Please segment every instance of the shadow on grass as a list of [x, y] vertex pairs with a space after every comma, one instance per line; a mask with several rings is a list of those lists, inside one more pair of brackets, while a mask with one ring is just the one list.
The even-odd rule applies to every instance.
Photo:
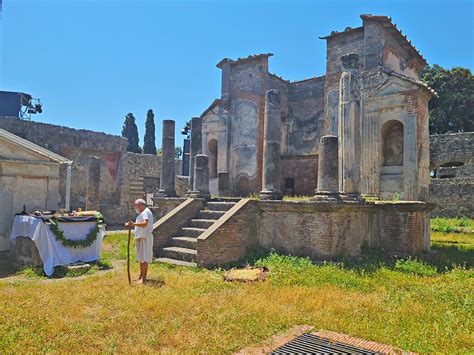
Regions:
[[[100, 262], [89, 262], [91, 268], [86, 270], [82, 270], [74, 271], [67, 268], [67, 266], [58, 266], [54, 267], [53, 274], [49, 278], [51, 279], [72, 278], [81, 276], [86, 275], [91, 275], [99, 271], [103, 271], [113, 269], [108, 263], [104, 263]], [[35, 267], [27, 266], [15, 272], [15, 274], [32, 278], [48, 278], [44, 271], [42, 267]]]

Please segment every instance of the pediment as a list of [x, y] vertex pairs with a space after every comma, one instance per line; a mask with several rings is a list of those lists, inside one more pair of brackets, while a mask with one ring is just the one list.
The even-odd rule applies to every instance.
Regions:
[[379, 97], [384, 96], [392, 95], [403, 92], [413, 90], [418, 88], [416, 85], [408, 81], [395, 77], [391, 77], [387, 80], [380, 86], [371, 93], [371, 96]]
[[29, 161], [36, 161], [53, 162], [62, 164], [67, 163], [72, 163], [70, 160], [59, 155], [22, 138], [8, 132], [4, 130], [0, 129], [0, 159], [20, 160]]
[[43, 161], [47, 162], [52, 161], [46, 157], [42, 155], [13, 142], [7, 141], [0, 138], [0, 159], [24, 160], [35, 161]]

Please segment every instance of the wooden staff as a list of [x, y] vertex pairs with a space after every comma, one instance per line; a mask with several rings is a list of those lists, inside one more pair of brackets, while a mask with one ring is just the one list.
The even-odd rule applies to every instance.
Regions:
[[131, 284], [131, 280], [130, 261], [130, 254], [131, 234], [131, 228], [130, 223], [132, 222], [131, 218], [130, 209], [130, 202], [127, 208], [129, 225], [128, 228], [128, 234], [127, 253], [127, 270], [128, 282], [130, 286]]

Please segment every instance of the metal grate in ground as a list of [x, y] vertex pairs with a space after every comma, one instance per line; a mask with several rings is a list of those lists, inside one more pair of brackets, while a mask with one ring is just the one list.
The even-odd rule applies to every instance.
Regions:
[[380, 354], [380, 353], [340, 342], [334, 342], [312, 334], [303, 334], [273, 351], [272, 354]]

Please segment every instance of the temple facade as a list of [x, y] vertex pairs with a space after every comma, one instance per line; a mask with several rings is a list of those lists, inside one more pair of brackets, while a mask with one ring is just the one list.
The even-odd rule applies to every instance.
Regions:
[[201, 135], [202, 153], [209, 156], [210, 194], [225, 196], [244, 196], [260, 192], [263, 188], [264, 150], [265, 94], [270, 90], [279, 92], [281, 114], [271, 116], [280, 119], [280, 169], [279, 184], [283, 194], [300, 195], [313, 195], [317, 187], [318, 173], [319, 144], [321, 136], [332, 135], [338, 137], [338, 190], [344, 194], [363, 194], [407, 200], [427, 200], [430, 181], [429, 166], [428, 102], [434, 92], [419, 80], [419, 73], [427, 64], [424, 58], [387, 16], [361, 15], [362, 26], [320, 37], [327, 42], [326, 75], [293, 82], [285, 80], [269, 72], [269, 52], [235, 60], [225, 58], [216, 65], [222, 70], [221, 97], [215, 100], [201, 115]]

